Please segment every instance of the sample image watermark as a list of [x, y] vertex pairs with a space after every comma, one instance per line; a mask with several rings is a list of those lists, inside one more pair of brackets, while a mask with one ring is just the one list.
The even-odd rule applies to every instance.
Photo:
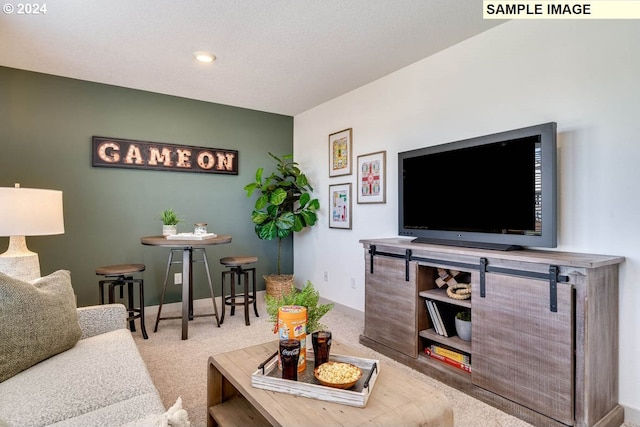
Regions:
[[483, 0], [483, 19], [490, 19], [640, 19], [640, 0], [576, 0], [572, 1], [554, 0], [526, 1], [518, 0]]
[[47, 3], [4, 3], [2, 6], [2, 10], [4, 14], [9, 15], [22, 15], [26, 16], [39, 15], [46, 15], [47, 11]]

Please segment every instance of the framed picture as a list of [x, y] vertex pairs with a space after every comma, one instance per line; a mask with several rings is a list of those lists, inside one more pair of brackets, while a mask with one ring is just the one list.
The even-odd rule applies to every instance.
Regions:
[[357, 184], [358, 188], [357, 203], [386, 203], [386, 151], [372, 153], [358, 156], [357, 161]]
[[351, 183], [346, 183], [342, 184], [329, 185], [329, 194], [331, 210], [329, 220], [329, 228], [351, 229], [352, 225], [351, 200]]
[[352, 128], [346, 129], [329, 135], [329, 176], [332, 177], [352, 174]]

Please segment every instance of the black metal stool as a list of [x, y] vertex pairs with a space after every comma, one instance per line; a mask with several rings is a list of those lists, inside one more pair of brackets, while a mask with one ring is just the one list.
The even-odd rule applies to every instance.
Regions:
[[[256, 271], [255, 267], [247, 268], [243, 266], [257, 262], [258, 258], [254, 256], [234, 256], [230, 257], [225, 257], [220, 259], [220, 263], [230, 269], [222, 272], [222, 294], [223, 298], [222, 311], [220, 323], [223, 324], [225, 313], [225, 305], [231, 306], [231, 311], [230, 315], [235, 315], [235, 306], [244, 306], [245, 322], [248, 327], [250, 325], [249, 316], [249, 304], [253, 304], [255, 315], [259, 317], [256, 298]], [[225, 276], [230, 275], [230, 295], [225, 296]], [[238, 279], [238, 285], [243, 285], [243, 292], [238, 294], [235, 289], [236, 285], [235, 279], [237, 275]], [[249, 290], [249, 272], [252, 272], [252, 288], [251, 293]], [[241, 278], [244, 277], [244, 282]]]
[[[147, 267], [143, 264], [121, 264], [100, 267], [95, 270], [96, 275], [105, 276], [105, 279], [99, 281], [100, 300], [100, 304], [104, 304], [104, 285], [108, 283], [108, 303], [115, 303], [115, 289], [117, 286], [120, 290], [120, 298], [123, 298], [124, 285], [127, 285], [128, 317], [129, 327], [132, 332], [136, 332], [135, 323], [135, 319], [139, 318], [141, 331], [144, 339], [149, 339], [145, 328], [144, 311], [144, 304], [143, 279], [134, 279], [131, 274], [144, 271]], [[133, 285], [138, 283], [139, 295], [139, 308], [134, 307]]]

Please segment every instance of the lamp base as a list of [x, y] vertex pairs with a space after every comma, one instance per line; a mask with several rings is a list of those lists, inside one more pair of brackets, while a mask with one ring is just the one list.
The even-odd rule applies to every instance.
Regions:
[[0, 272], [12, 277], [25, 281], [30, 281], [40, 277], [40, 273], [39, 258], [37, 253], [31, 251], [27, 248], [25, 236], [10, 236], [8, 251], [0, 255]]

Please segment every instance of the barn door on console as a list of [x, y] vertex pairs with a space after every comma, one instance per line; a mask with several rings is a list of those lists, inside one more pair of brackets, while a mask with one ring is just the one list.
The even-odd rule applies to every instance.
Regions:
[[[373, 259], [373, 270], [366, 268], [365, 279], [365, 326], [364, 335], [369, 338], [390, 348], [414, 358], [418, 355], [417, 309], [419, 304], [420, 309], [424, 309], [423, 303], [418, 296], [416, 277], [417, 266], [416, 262], [409, 262], [409, 270], [405, 269], [406, 263], [405, 259], [391, 258], [376, 255]], [[367, 264], [371, 261], [367, 256], [365, 259]], [[408, 281], [406, 276], [409, 272]]]
[[574, 302], [572, 285], [565, 283], [557, 283], [557, 312], [550, 309], [551, 290], [549, 281], [503, 274], [485, 273], [485, 296], [481, 298], [479, 286], [474, 286], [472, 297], [472, 337], [473, 359], [472, 382], [476, 385], [568, 425], [574, 424]]

